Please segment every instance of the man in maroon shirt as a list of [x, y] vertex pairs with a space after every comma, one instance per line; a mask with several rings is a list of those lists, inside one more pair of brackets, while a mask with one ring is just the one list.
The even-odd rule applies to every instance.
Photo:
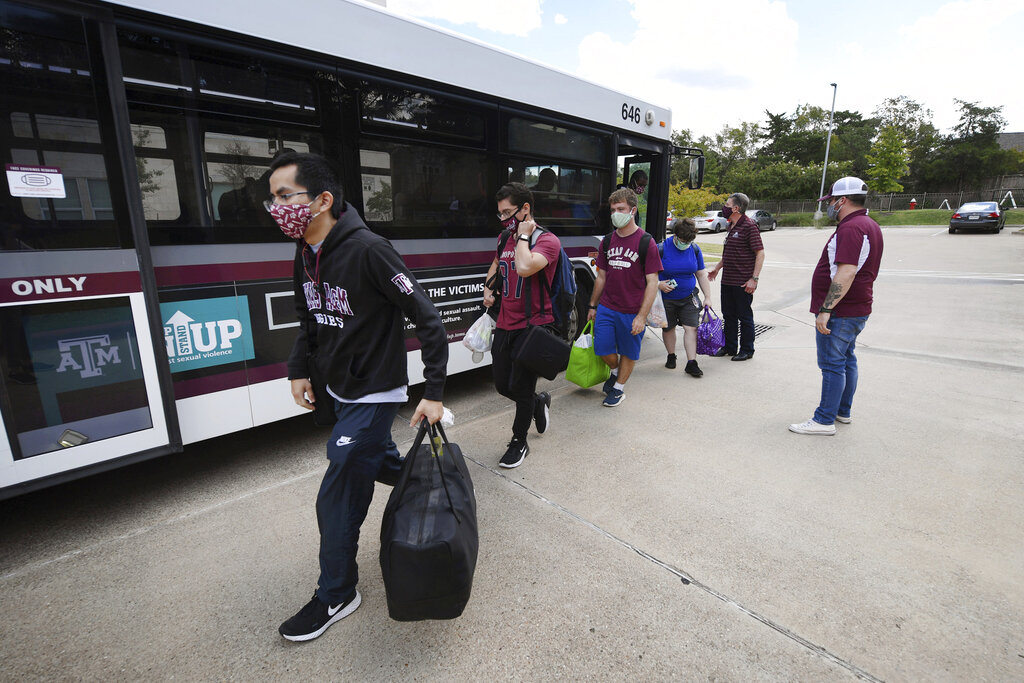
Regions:
[[[714, 281], [719, 271], [725, 269], [721, 286], [721, 301], [724, 324], [725, 345], [716, 356], [732, 356], [732, 361], [746, 361], [754, 355], [754, 323], [752, 309], [752, 300], [764, 262], [765, 254], [757, 223], [745, 214], [750, 201], [744, 193], [734, 193], [726, 201], [721, 214], [730, 222], [721, 260], [708, 274], [710, 280]], [[737, 326], [739, 330], [739, 348], [737, 352]]]
[[657, 243], [636, 224], [637, 196], [630, 188], [620, 188], [609, 196], [611, 220], [615, 230], [603, 239], [597, 258], [598, 275], [590, 299], [588, 320], [594, 320], [594, 352], [609, 366], [611, 373], [603, 388], [606, 395], [602, 405], [606, 407], [616, 407], [625, 399], [624, 386], [639, 359], [646, 318], [658, 293], [658, 274], [662, 269]]
[[[517, 468], [529, 453], [527, 434], [531, 422], [535, 422], [538, 434], [547, 430], [551, 398], [548, 392], [536, 393], [537, 374], [512, 360], [525, 336], [528, 323], [539, 326], [554, 323], [551, 306], [538, 280], [533, 281], [529, 290], [524, 287], [529, 277], [544, 277], [550, 287], [555, 275], [562, 244], [556, 236], [537, 225], [533, 217], [534, 195], [523, 183], [512, 182], [501, 187], [496, 195], [498, 217], [509, 234], [489, 269], [486, 281], [490, 283], [497, 272], [501, 289], [501, 305], [491, 350], [494, 382], [497, 392], [517, 403], [512, 429], [512, 438], [498, 465], [504, 468]], [[484, 284], [484, 306], [489, 307], [495, 303], [494, 291]], [[531, 291], [531, 320], [526, 319], [526, 294]]]
[[854, 352], [857, 337], [864, 327], [871, 310], [873, 298], [873, 283], [878, 274], [883, 248], [882, 234], [877, 223], [868, 216], [864, 205], [869, 188], [860, 178], [844, 177], [835, 182], [829, 194], [818, 201], [826, 202], [829, 218], [838, 221], [838, 226], [826, 245], [812, 276], [810, 311], [816, 315], [817, 362], [822, 374], [822, 386], [820, 403], [812, 418], [803, 423], [789, 425], [789, 430], [798, 434], [832, 435], [836, 433], [835, 420], [848, 425], [852, 421], [851, 407], [858, 380], [857, 360]]

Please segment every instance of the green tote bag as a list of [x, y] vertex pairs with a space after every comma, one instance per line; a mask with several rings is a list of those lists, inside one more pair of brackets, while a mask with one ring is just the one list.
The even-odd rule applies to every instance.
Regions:
[[595, 355], [593, 345], [593, 320], [587, 322], [587, 323], [579, 337], [574, 343], [571, 350], [566, 375], [566, 379], [583, 388], [588, 388], [604, 382], [610, 375], [610, 369], [601, 358]]

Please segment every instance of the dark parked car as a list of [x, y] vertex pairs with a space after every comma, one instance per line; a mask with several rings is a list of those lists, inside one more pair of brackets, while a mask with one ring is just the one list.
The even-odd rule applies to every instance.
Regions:
[[959, 230], [987, 230], [993, 233], [998, 233], [1005, 226], [1005, 211], [995, 202], [970, 202], [962, 205], [953, 215], [950, 220], [948, 231], [951, 235]]
[[756, 221], [758, 225], [759, 231], [771, 231], [775, 230], [777, 226], [777, 222], [769, 211], [757, 209], [751, 209], [746, 211], [746, 215]]

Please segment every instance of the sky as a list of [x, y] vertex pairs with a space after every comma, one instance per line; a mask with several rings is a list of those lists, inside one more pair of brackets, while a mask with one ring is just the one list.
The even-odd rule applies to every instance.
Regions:
[[673, 130], [689, 129], [697, 138], [746, 121], [764, 123], [766, 111], [791, 114], [800, 103], [832, 108], [833, 82], [837, 84], [835, 109], [857, 111], [867, 118], [885, 98], [906, 95], [932, 111], [932, 123], [946, 133], [959, 119], [954, 97], [988, 106], [1002, 106], [1007, 132], [1024, 131], [1024, 98], [1019, 78], [1024, 59], [1024, 0], [858, 0], [852, 4], [816, 0], [387, 0], [388, 10], [442, 27], [673, 110]]

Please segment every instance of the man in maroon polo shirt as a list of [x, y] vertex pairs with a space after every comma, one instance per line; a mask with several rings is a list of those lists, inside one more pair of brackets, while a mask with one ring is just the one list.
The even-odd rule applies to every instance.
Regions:
[[[732, 361], [746, 361], [754, 355], [754, 325], [752, 309], [752, 300], [764, 262], [765, 254], [757, 223], [745, 214], [750, 200], [744, 193], [734, 193], [726, 201], [721, 214], [730, 222], [721, 260], [708, 274], [710, 280], [714, 281], [719, 271], [724, 270], [721, 286], [721, 301], [724, 324], [725, 346], [715, 355], [720, 356], [732, 356]], [[739, 346], [737, 351], [737, 332], [739, 332]]]
[[826, 245], [812, 276], [810, 311], [816, 315], [816, 331], [817, 361], [822, 374], [822, 386], [820, 403], [812, 418], [802, 423], [789, 425], [789, 430], [798, 434], [821, 435], [835, 435], [835, 421], [847, 424], [852, 423], [851, 407], [858, 380], [857, 360], [854, 352], [857, 337], [864, 327], [872, 308], [874, 281], [878, 275], [883, 248], [882, 234], [878, 224], [868, 216], [864, 206], [868, 190], [867, 186], [860, 178], [844, 177], [834, 183], [829, 194], [819, 200], [826, 203], [829, 219], [838, 221], [838, 226]]

